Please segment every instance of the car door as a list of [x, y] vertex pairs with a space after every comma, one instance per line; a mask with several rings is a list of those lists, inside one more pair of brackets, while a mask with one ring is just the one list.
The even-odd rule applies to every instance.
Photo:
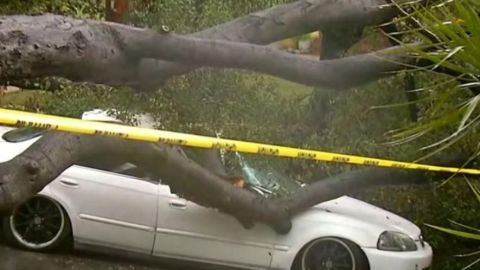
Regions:
[[151, 254], [155, 237], [154, 230], [156, 224], [158, 188], [158, 183], [107, 171], [79, 166], [73, 166], [67, 170], [50, 186], [57, 196], [63, 196], [62, 201], [68, 202], [68, 206], [71, 213], [73, 212], [72, 222], [75, 222], [74, 233], [77, 242], [85, 244], [92, 244], [138, 252]]
[[251, 230], [246, 230], [234, 217], [221, 213], [214, 209], [206, 208], [172, 194], [167, 186], [161, 186], [159, 194], [159, 219], [154, 249], [154, 255], [159, 256], [176, 257], [214, 263], [254, 268], [268, 268], [271, 261], [273, 246], [276, 236], [275, 232], [270, 228], [262, 224], [256, 224]]

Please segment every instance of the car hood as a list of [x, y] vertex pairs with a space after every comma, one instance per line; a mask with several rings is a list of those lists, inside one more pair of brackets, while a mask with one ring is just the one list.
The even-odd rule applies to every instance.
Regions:
[[375, 206], [367, 203], [347, 196], [344, 196], [337, 199], [325, 202], [314, 207], [326, 211], [350, 217], [369, 223], [373, 223], [379, 226], [383, 227], [387, 230], [403, 232], [418, 241], [421, 232], [420, 228], [408, 220], [397, 215]]

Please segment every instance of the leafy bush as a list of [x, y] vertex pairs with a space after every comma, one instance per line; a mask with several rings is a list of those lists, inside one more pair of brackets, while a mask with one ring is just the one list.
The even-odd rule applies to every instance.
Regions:
[[101, 19], [104, 18], [105, 5], [103, 0], [20, 0], [3, 0], [0, 4], [0, 12], [3, 14], [28, 14], [51, 13], [59, 14], [79, 18]]

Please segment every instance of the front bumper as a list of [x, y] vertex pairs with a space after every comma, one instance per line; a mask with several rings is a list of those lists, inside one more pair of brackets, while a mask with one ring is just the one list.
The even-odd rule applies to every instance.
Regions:
[[425, 243], [425, 246], [417, 245], [419, 250], [410, 252], [395, 252], [385, 251], [379, 250], [375, 248], [362, 248], [369, 261], [370, 265], [370, 270], [421, 270], [430, 269], [432, 263], [433, 253], [431, 246], [427, 243]]

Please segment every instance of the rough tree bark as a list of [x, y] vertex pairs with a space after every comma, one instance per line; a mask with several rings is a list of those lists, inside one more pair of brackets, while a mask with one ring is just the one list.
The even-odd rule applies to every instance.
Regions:
[[[392, 7], [378, 8], [387, 2], [383, 0], [366, 0], [358, 1], [342, 0], [338, 1], [316, 0], [305, 0], [283, 5], [276, 6], [267, 10], [250, 14], [230, 22], [207, 29], [191, 35], [193, 36], [214, 39], [218, 39], [256, 44], [268, 44], [284, 38], [309, 32], [319, 29], [331, 29], [338, 25], [360, 27], [365, 25], [376, 24], [387, 21], [396, 15], [396, 10]], [[169, 78], [192, 70], [192, 66], [150, 59], [142, 59], [138, 61], [130, 62], [125, 73], [105, 83], [116, 85], [126, 85], [139, 86], [143, 88], [154, 88]]]
[[332, 60], [318, 61], [304, 57], [294, 55], [268, 47], [227, 41], [201, 39], [173, 34], [160, 34], [146, 30], [118, 24], [79, 20], [55, 15], [15, 16], [0, 17], [0, 80], [12, 80], [55, 75], [79, 81], [91, 81], [99, 83], [115, 84], [122, 81], [135, 71], [136, 64], [144, 58], [164, 59], [188, 64], [205, 65], [217, 67], [247, 69], [277, 76], [304, 84], [343, 89], [362, 84], [386, 75], [386, 73], [403, 67], [400, 63], [410, 61], [400, 47], [390, 48], [379, 52]]

